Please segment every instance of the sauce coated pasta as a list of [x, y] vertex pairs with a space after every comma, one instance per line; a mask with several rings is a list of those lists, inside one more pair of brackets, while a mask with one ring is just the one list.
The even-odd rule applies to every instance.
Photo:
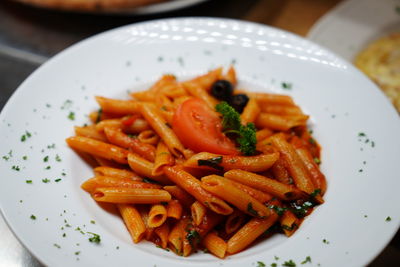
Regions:
[[147, 90], [131, 93], [131, 99], [123, 100], [97, 96], [99, 110], [90, 114], [92, 125], [75, 128], [75, 136], [65, 139], [69, 146], [94, 165], [94, 175], [84, 182], [81, 186], [95, 201], [113, 203], [119, 212], [134, 243], [147, 239], [162, 248], [171, 250], [178, 255], [187, 256], [201, 249], [205, 249], [221, 259], [250, 247], [257, 240], [265, 239], [274, 234], [283, 234], [289, 237], [298, 229], [306, 216], [310, 214], [315, 206], [323, 203], [323, 196], [327, 189], [326, 179], [320, 170], [320, 147], [306, 126], [308, 118], [296, 104], [290, 96], [266, 93], [252, 93], [236, 89], [237, 80], [234, 68], [230, 67], [225, 73], [221, 67], [187, 81], [178, 81], [174, 75], [164, 75]]

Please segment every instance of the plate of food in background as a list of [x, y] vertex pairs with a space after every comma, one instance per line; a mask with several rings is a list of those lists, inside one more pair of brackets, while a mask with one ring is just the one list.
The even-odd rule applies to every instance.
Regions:
[[177, 10], [207, 1], [208, 0], [71, 0], [13, 0], [25, 4], [43, 8], [85, 13], [106, 14], [133, 14], [140, 15], [160, 13]]
[[385, 93], [400, 113], [400, 1], [390, 0], [375, 1], [371, 0], [348, 0], [340, 4], [318, 21], [309, 32], [308, 38], [330, 49], [354, 64], [378, 85]]
[[49, 266], [106, 266], [136, 263], [141, 266], [235, 266], [345, 266], [363, 266], [372, 261], [388, 243], [398, 229], [400, 222], [398, 163], [400, 123], [396, 111], [378, 88], [353, 66], [329, 51], [309, 41], [284, 31], [258, 24], [235, 20], [212, 18], [179, 18], [137, 23], [96, 35], [65, 50], [36, 70], [14, 93], [0, 115], [1, 154], [0, 207], [5, 220], [19, 239], [40, 261]]

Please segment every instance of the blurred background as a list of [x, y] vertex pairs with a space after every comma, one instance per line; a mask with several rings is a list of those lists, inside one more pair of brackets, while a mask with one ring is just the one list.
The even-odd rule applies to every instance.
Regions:
[[[169, 17], [200, 16], [231, 18], [255, 22], [279, 28], [306, 37], [331, 49], [350, 61], [366, 42], [396, 30], [400, 33], [400, 1], [394, 0], [233, 0], [172, 0], [161, 3], [135, 8], [104, 10], [98, 8], [91, 11], [72, 11], [38, 7], [10, 0], [0, 0], [0, 111], [19, 85], [36, 69], [54, 55], [75, 43], [92, 35], [120, 26], [137, 22]], [[17, 241], [0, 216], [0, 266], [43, 266]], [[370, 266], [400, 266], [400, 237], [398, 233], [388, 246]], [[378, 15], [376, 19], [370, 17], [368, 12]]]

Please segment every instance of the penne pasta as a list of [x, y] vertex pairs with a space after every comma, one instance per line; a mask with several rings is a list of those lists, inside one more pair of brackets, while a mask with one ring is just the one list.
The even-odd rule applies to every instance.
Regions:
[[255, 121], [255, 124], [257, 128], [266, 128], [274, 130], [285, 131], [286, 131], [296, 126], [305, 125], [308, 119], [308, 115], [299, 115], [285, 116], [267, 113], [260, 113]]
[[140, 104], [138, 101], [130, 100], [119, 100], [96, 96], [96, 100], [100, 106], [102, 111], [102, 112], [109, 113], [122, 116], [132, 114], [139, 113], [139, 110]]
[[92, 193], [93, 199], [99, 202], [117, 203], [134, 204], [154, 204], [162, 202], [167, 202], [171, 200], [171, 195], [167, 191], [159, 189], [137, 188], [131, 188], [109, 187], [103, 187], [101, 188], [96, 188]]
[[142, 114], [157, 133], [165, 143], [171, 152], [173, 154], [177, 157], [184, 155], [184, 150], [185, 150], [183, 146], [170, 127], [166, 123], [164, 119], [162, 118], [157, 110], [154, 106], [147, 104], [143, 104], [141, 107], [141, 112]]
[[163, 189], [167, 191], [175, 198], [181, 203], [188, 209], [190, 209], [191, 206], [195, 201], [194, 197], [178, 186], [174, 185], [170, 185], [172, 186], [164, 186]]
[[162, 141], [158, 143], [155, 155], [155, 160], [152, 172], [153, 177], [154, 176], [159, 176], [163, 174], [163, 168], [166, 166], [170, 166], [174, 164], [174, 158], [169, 151], [167, 146]]
[[88, 153], [92, 155], [104, 158], [109, 160], [113, 160], [119, 163], [126, 164], [127, 160], [128, 151], [124, 149], [117, 146], [106, 143], [93, 139], [85, 137], [79, 136], [73, 136], [75, 137], [70, 137], [66, 139], [67, 144], [72, 148], [80, 151]]
[[213, 254], [218, 257], [222, 259], [225, 257], [227, 249], [227, 243], [214, 232], [211, 232], [206, 235], [202, 241], [202, 244]]
[[137, 138], [133, 138], [123, 133], [121, 129], [106, 127], [105, 129], [104, 127], [104, 132], [108, 139], [110, 143], [114, 144], [129, 150], [141, 156], [150, 161], [154, 161], [155, 157], [155, 148], [151, 145], [140, 142]]
[[200, 225], [203, 220], [207, 210], [207, 208], [198, 201], [195, 201], [191, 206], [191, 214], [193, 221], [195, 225]]
[[[262, 154], [255, 156], [242, 156], [220, 155], [207, 152], [201, 152], [194, 155], [185, 161], [184, 166], [194, 168], [213, 169], [221, 170], [219, 171], [225, 170], [240, 169], [255, 172], [259, 172], [267, 170], [274, 164], [279, 157], [279, 153]], [[215, 163], [216, 160], [220, 162], [212, 167], [208, 164], [204, 164], [204, 161], [209, 161], [213, 159]]]
[[261, 218], [265, 218], [271, 215], [271, 211], [264, 205], [256, 199], [252, 197], [248, 194], [236, 187], [227, 179], [223, 177], [216, 175], [209, 175], [201, 179], [201, 185], [204, 189], [226, 201], [230, 203], [236, 207], [243, 212], [256, 217]]
[[133, 188], [146, 188], [159, 189], [163, 188], [159, 185], [147, 183], [136, 181], [134, 181], [128, 178], [120, 178], [104, 176], [97, 176], [85, 181], [81, 186], [81, 188], [85, 190], [86, 192], [91, 193], [97, 188], [110, 187]]
[[133, 205], [125, 204], [117, 204], [118, 209], [129, 232], [135, 244], [142, 240], [145, 234], [146, 230], [145, 224], [144, 223], [139, 212], [137, 210]]
[[225, 231], [227, 234], [231, 234], [237, 231], [243, 224], [245, 220], [245, 214], [242, 212], [238, 210], [235, 210], [234, 212], [229, 215], [225, 223]]
[[155, 204], [153, 205], [152, 205], [149, 212], [148, 221], [148, 226], [152, 228], [155, 228], [160, 226], [166, 221], [167, 217], [167, 210], [165, 206], [160, 204]]
[[165, 167], [164, 170], [165, 174], [167, 175], [169, 179], [185, 190], [195, 198], [201, 203], [213, 211], [219, 214], [225, 214], [223, 215], [230, 214], [233, 210], [227, 203], [204, 190], [201, 186], [201, 182], [188, 173], [184, 171], [178, 166], [172, 167]]
[[277, 181], [273, 179], [269, 178], [253, 173], [241, 170], [230, 170], [224, 174], [224, 177], [257, 189], [270, 194], [279, 198], [279, 199], [286, 200], [300, 199], [305, 197], [303, 192], [291, 185], [284, 184]]
[[169, 201], [166, 208], [167, 210], [167, 218], [172, 218], [178, 220], [182, 217], [183, 209], [181, 204], [178, 200], [174, 199], [170, 201]]
[[265, 219], [253, 218], [241, 228], [228, 240], [227, 245], [227, 252], [230, 254], [234, 254], [244, 249], [252, 243], [278, 220], [278, 215], [274, 214]]
[[143, 180], [140, 176], [133, 172], [125, 169], [121, 169], [109, 167], [101, 166], [99, 167], [94, 168], [94, 174], [97, 176], [105, 176], [119, 178], [124, 179], [128, 179], [142, 182]]

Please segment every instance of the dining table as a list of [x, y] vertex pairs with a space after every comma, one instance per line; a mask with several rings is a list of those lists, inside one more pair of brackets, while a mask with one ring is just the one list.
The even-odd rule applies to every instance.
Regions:
[[[35, 7], [9, 0], [1, 0], [0, 5], [0, 112], [8, 100], [22, 82], [33, 72], [53, 56], [68, 47], [86, 38], [113, 28], [138, 22], [163, 18], [180, 17], [218, 17], [236, 19], [258, 23], [274, 27], [305, 37], [315, 22], [344, 0], [216, 0], [198, 1], [191, 5], [185, 5], [173, 9], [148, 12], [93, 12], [79, 12], [58, 10]], [[25, 267], [40, 267], [44, 265], [40, 262], [29, 252], [29, 248], [25, 248], [9, 228], [5, 220], [0, 215], [0, 267], [6, 266]], [[370, 267], [387, 266], [400, 266], [400, 235], [398, 231], [393, 239], [374, 261], [369, 264]]]

